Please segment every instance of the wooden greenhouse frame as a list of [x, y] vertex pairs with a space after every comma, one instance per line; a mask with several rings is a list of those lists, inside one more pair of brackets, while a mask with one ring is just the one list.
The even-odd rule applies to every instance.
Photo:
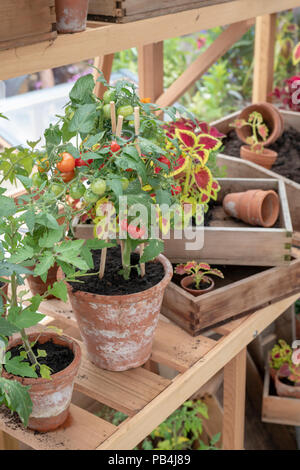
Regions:
[[[0, 449], [18, 449], [20, 441], [35, 449], [132, 449], [158, 425], [187, 399], [224, 368], [224, 393], [222, 443], [224, 449], [244, 449], [244, 437], [246, 354], [247, 345], [296, 301], [300, 294], [295, 294], [248, 315], [219, 327], [204, 335], [192, 337], [180, 328], [162, 319], [156, 333], [151, 362], [145, 367], [115, 374], [97, 369], [85, 359], [76, 383], [76, 389], [84, 395], [82, 406], [71, 405], [71, 425], [54, 433], [43, 436], [11, 425], [0, 417]], [[6, 79], [95, 57], [95, 63], [109, 80], [115, 52], [133, 47], [138, 47], [140, 97], [146, 97], [162, 106], [171, 105], [220, 57], [255, 23], [255, 46], [253, 102], [267, 100], [272, 89], [276, 12], [300, 6], [300, 0], [233, 0], [225, 2], [205, 2], [206, 6], [177, 13], [124, 24], [89, 22], [87, 31], [70, 35], [58, 35], [57, 39], [0, 51], [1, 70], [0, 79]], [[167, 90], [163, 91], [163, 40], [223, 25], [229, 25], [216, 40]], [[53, 324], [63, 327], [64, 331], [77, 339], [79, 333], [71, 311], [56, 299], [42, 303], [41, 311], [53, 317]], [[91, 398], [128, 414], [128, 418], [120, 425], [116, 427], [89, 412], [83, 405]], [[157, 374], [156, 363], [168, 365], [179, 373], [173, 380], [165, 379]], [[101, 96], [104, 91], [102, 85], [97, 83], [96, 93]], [[218, 340], [211, 338], [211, 333], [218, 334]]]

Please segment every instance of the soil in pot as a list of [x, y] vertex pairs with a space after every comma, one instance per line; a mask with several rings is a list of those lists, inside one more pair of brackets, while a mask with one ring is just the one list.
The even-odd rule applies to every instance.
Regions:
[[199, 283], [199, 288], [197, 289], [196, 284], [197, 283], [193, 283], [189, 285], [189, 288], [195, 290], [205, 290], [209, 288], [211, 285], [211, 283], [209, 282], [201, 281], [200, 285]]
[[[288, 127], [283, 133], [282, 136], [278, 138], [276, 142], [269, 146], [268, 148], [277, 152], [278, 156], [272, 168], [273, 171], [300, 184], [300, 132], [292, 127]], [[223, 141], [224, 147], [223, 154], [240, 158], [240, 148], [243, 144], [237, 136], [234, 130], [231, 130]]]
[[[123, 276], [119, 273], [122, 268], [121, 257], [121, 251], [119, 247], [107, 249], [106, 267], [104, 276], [100, 281], [98, 274], [94, 276], [86, 276], [80, 277], [80, 282], [70, 282], [69, 284], [73, 287], [73, 291], [81, 291], [88, 292], [100, 295], [125, 295], [132, 294], [144, 291], [159, 283], [164, 278], [164, 269], [161, 263], [156, 263], [150, 262], [146, 263], [145, 269], [146, 273], [144, 277], [141, 277], [136, 269], [132, 269], [130, 280], [124, 280]], [[87, 273], [95, 273], [99, 270], [101, 255], [101, 250], [93, 250], [94, 269], [92, 269]], [[131, 259], [131, 265], [137, 265], [139, 261], [139, 256], [133, 252]]]
[[200, 283], [198, 289], [195, 282], [194, 281], [194, 277], [195, 276], [191, 275], [190, 276], [186, 276], [182, 279], [180, 284], [183, 289], [191, 294], [196, 297], [197, 297], [203, 294], [211, 291], [214, 287], [214, 281], [209, 276], [205, 276]]
[[[48, 333], [34, 333], [29, 335], [29, 341], [34, 343], [38, 338], [38, 342], [34, 347], [35, 350], [39, 349], [46, 350], [49, 356], [45, 358], [39, 357], [39, 362], [47, 364], [52, 370], [51, 379], [37, 378], [24, 378], [6, 372], [5, 368], [2, 369], [2, 376], [11, 380], [16, 380], [26, 386], [30, 387], [30, 394], [33, 405], [32, 413], [29, 418], [28, 428], [41, 432], [46, 432], [54, 430], [64, 423], [68, 417], [74, 382], [80, 365], [81, 357], [81, 351], [79, 345], [73, 340], [65, 336], [46, 332]], [[14, 356], [18, 354], [21, 343], [20, 337], [10, 340], [9, 349]]]

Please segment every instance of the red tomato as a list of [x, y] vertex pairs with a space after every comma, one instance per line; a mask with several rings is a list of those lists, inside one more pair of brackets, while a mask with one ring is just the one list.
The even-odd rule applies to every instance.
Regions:
[[120, 150], [121, 147], [120, 146], [116, 141], [112, 141], [110, 147], [111, 151], [114, 152], [118, 152], [116, 151]]
[[171, 193], [172, 195], [176, 195], [180, 193], [182, 190], [181, 186], [180, 185], [176, 186], [175, 185], [171, 185], [172, 188]]
[[60, 175], [63, 181], [66, 183], [70, 181], [75, 177], [75, 174], [74, 169], [73, 171], [67, 172], [62, 172]]
[[63, 152], [61, 155], [60, 153], [61, 161], [57, 163], [57, 169], [63, 173], [66, 173], [71, 172], [74, 170], [75, 166], [75, 160], [73, 156], [67, 152]]

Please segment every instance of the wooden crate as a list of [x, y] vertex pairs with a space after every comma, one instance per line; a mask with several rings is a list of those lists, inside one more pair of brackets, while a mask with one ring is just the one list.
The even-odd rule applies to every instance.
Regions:
[[[218, 206], [219, 220], [212, 222], [215, 226], [201, 227], [194, 227], [187, 229], [186, 239], [175, 239], [172, 232], [170, 240], [164, 240], [164, 254], [174, 263], [183, 262], [191, 260], [201, 260], [212, 264], [264, 266], [274, 266], [288, 264], [290, 260], [291, 245], [293, 233], [284, 182], [273, 179], [252, 179], [230, 178], [219, 178], [221, 189], [218, 195], [218, 199], [221, 203], [226, 193], [244, 191], [251, 189], [274, 189], [278, 193], [280, 200], [280, 216], [276, 227], [271, 228], [253, 227], [225, 215], [222, 206]], [[191, 234], [196, 232], [204, 232], [204, 243], [202, 248], [192, 250], [186, 249], [186, 242], [193, 239]]]
[[124, 23], [130, 22], [147, 18], [155, 17], [203, 7], [228, 2], [233, 0], [151, 0], [153, 1], [145, 0], [90, 0], [88, 13], [90, 19], [97, 19], [111, 22]]
[[[294, 231], [300, 232], [300, 184], [297, 183], [270, 170], [268, 170], [252, 162], [222, 154], [218, 155], [218, 163], [220, 166], [225, 165], [227, 169], [227, 175], [233, 178], [274, 178], [279, 179], [285, 183], [291, 218]], [[300, 113], [290, 111], [280, 110], [280, 112], [283, 118], [285, 128], [291, 126], [300, 131]], [[211, 123], [213, 125], [222, 133], [227, 134], [232, 128], [228, 125], [239, 115], [240, 111], [239, 111]], [[300, 233], [299, 236], [299, 247], [300, 245]]]
[[293, 261], [287, 266], [283, 267], [266, 268], [236, 266], [218, 266], [224, 273], [225, 279], [214, 278], [216, 289], [198, 297], [192, 295], [173, 282], [168, 285], [164, 295], [162, 306], [162, 313], [188, 332], [194, 336], [206, 329], [239, 316], [253, 311], [258, 308], [274, 302], [290, 294], [298, 292], [300, 297], [300, 258]]
[[265, 422], [289, 425], [294, 426], [300, 426], [300, 399], [285, 397], [280, 397], [276, 395], [275, 387], [270, 377], [268, 365], [266, 368], [264, 381], [262, 405], [262, 421]]
[[55, 0], [11, 0], [0, 2], [0, 17], [1, 21], [0, 34], [0, 50], [8, 49], [31, 44], [43, 41], [55, 39], [57, 35], [56, 31]]

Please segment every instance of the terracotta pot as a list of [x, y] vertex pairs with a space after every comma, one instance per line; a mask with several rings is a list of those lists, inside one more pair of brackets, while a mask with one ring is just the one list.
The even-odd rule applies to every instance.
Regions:
[[205, 289], [194, 289], [187, 287], [192, 284], [193, 284], [194, 280], [194, 275], [190, 275], [183, 278], [180, 283], [182, 288], [186, 290], [188, 292], [195, 296], [198, 296], [206, 293], [210, 291], [214, 288], [214, 282], [212, 278], [208, 276], [203, 276], [203, 280], [207, 282], [210, 282], [210, 286]]
[[300, 384], [294, 386], [292, 385], [288, 385], [284, 383], [280, 380], [279, 373], [277, 372], [275, 376], [275, 384], [277, 395], [280, 396], [287, 397], [300, 398]]
[[[6, 297], [8, 293], [8, 283], [4, 284], [0, 289], [0, 296], [1, 294], [3, 304], [5, 304], [7, 301]], [[2, 316], [4, 317], [6, 316], [6, 312], [5, 310]], [[5, 295], [2, 294], [4, 293]]]
[[[248, 122], [248, 116], [254, 111], [259, 112], [263, 117], [263, 121], [267, 126], [269, 130], [269, 135], [264, 144], [266, 146], [270, 145], [278, 139], [281, 135], [283, 133], [284, 127], [283, 119], [279, 111], [276, 107], [269, 103], [265, 102], [261, 102], [259, 103], [253, 104], [244, 108], [239, 115], [237, 119], [244, 119]], [[236, 133], [241, 141], [246, 142], [247, 137], [252, 135], [250, 126], [245, 126], [239, 129], [235, 129]]]
[[[57, 279], [57, 274], [58, 266], [56, 263], [54, 266], [49, 269], [46, 281], [44, 283], [40, 276], [36, 276], [30, 275], [27, 276], [27, 280], [31, 291], [33, 295], [38, 295], [36, 294], [42, 295], [47, 291], [49, 286], [52, 286]], [[48, 301], [50, 299], [56, 298], [52, 295], [48, 295], [47, 297]], [[29, 267], [27, 268], [34, 271], [34, 267]]]
[[250, 225], [268, 227], [272, 227], [277, 220], [279, 213], [279, 199], [277, 193], [272, 190], [265, 191], [261, 190], [248, 190], [248, 191], [236, 193], [231, 193], [226, 195], [223, 200], [223, 208], [226, 213], [231, 216], [239, 219]]
[[[74, 358], [71, 364], [63, 370], [51, 375], [51, 380], [40, 378], [24, 378], [9, 374], [3, 369], [2, 376], [8, 379], [16, 380], [26, 386], [30, 386], [30, 394], [33, 405], [33, 409], [29, 419], [28, 427], [39, 432], [46, 432], [54, 430], [64, 423], [68, 416], [75, 378], [78, 372], [81, 360], [81, 350], [79, 345], [72, 339], [66, 336], [60, 336], [54, 333], [49, 332], [40, 334], [38, 342], [42, 344], [52, 339], [54, 343], [69, 347], [74, 352]], [[21, 338], [10, 341], [8, 349], [21, 344]], [[35, 333], [28, 336], [30, 341], [34, 341], [40, 333]]]
[[[100, 295], [79, 291], [73, 291], [71, 286], [67, 284], [70, 299], [78, 324], [81, 334], [87, 348], [89, 359], [96, 365], [101, 368], [113, 371], [121, 371], [141, 366], [148, 360], [151, 354], [153, 337], [157, 324], [165, 288], [170, 281], [173, 274], [172, 265], [165, 256], [159, 255], [155, 261], [163, 264], [165, 272], [163, 279], [150, 289], [138, 293], [116, 296]], [[59, 268], [58, 275], [59, 280], [63, 278], [63, 272]]]
[[252, 151], [250, 147], [246, 145], [242, 145], [240, 149], [240, 156], [242, 159], [250, 161], [259, 165], [267, 169], [271, 169], [277, 158], [278, 154], [278, 153], [272, 150], [265, 148], [264, 148], [262, 153], [257, 153], [254, 151]]
[[74, 224], [73, 226], [74, 234], [77, 239], [93, 239], [95, 238], [94, 233], [94, 227], [96, 226], [92, 223], [93, 224]]
[[88, 7], [89, 0], [55, 0], [56, 19], [57, 31], [60, 33], [73, 33], [83, 31], [86, 29], [86, 21], [87, 17]]

